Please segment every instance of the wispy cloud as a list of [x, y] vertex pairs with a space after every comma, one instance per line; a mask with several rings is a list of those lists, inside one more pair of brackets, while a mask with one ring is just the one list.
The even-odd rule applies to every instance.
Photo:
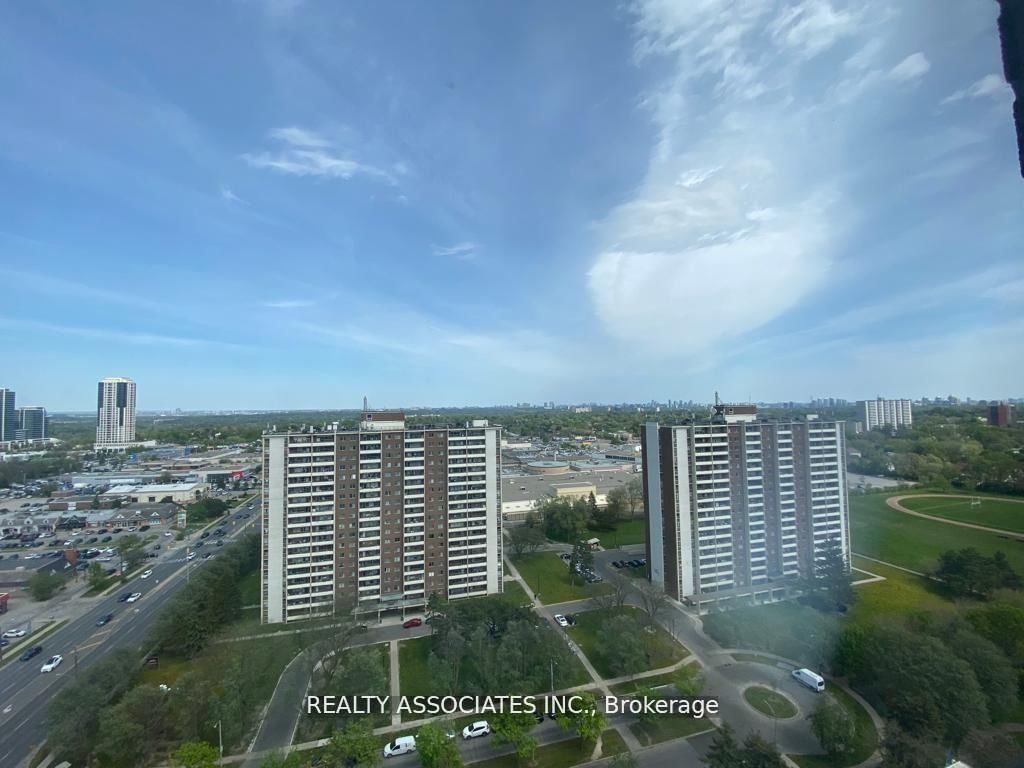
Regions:
[[990, 74], [983, 77], [968, 87], [954, 92], [942, 100], [942, 104], [952, 103], [968, 99], [987, 98], [1006, 98], [1012, 92], [1003, 77], [997, 74]]
[[126, 330], [72, 326], [15, 318], [0, 317], [0, 327], [44, 332], [62, 336], [70, 336], [95, 340], [120, 345], [185, 348], [194, 347], [210, 347], [241, 350], [256, 348], [251, 345], [203, 338], [175, 336]]
[[466, 241], [447, 246], [433, 245], [432, 250], [433, 255], [441, 257], [449, 257], [464, 261], [470, 261], [475, 259], [480, 246], [476, 242]]
[[348, 180], [358, 176], [369, 178], [393, 186], [398, 186], [398, 179], [405, 171], [405, 166], [399, 163], [388, 169], [357, 160], [350, 153], [338, 148], [334, 143], [319, 134], [299, 127], [292, 126], [277, 129], [271, 132], [270, 137], [285, 146], [276, 151], [243, 154], [242, 159], [252, 167], [271, 170], [289, 175], [344, 179]]
[[898, 82], [905, 82], [917, 80], [925, 75], [930, 70], [931, 65], [926, 56], [921, 52], [916, 52], [909, 55], [892, 68], [887, 75]]
[[266, 301], [261, 305], [267, 308], [280, 309], [290, 309], [307, 308], [315, 306], [317, 302], [311, 299], [281, 299]]
[[220, 193], [223, 199], [229, 202], [244, 205], [248, 204], [247, 202], [235, 194], [230, 188], [225, 186], [221, 188]]

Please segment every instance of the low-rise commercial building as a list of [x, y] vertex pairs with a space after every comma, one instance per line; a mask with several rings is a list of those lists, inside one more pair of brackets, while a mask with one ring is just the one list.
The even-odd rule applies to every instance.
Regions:
[[209, 492], [210, 485], [204, 483], [156, 483], [140, 485], [124, 485], [114, 486], [102, 495], [108, 497], [120, 497], [131, 503], [156, 503], [168, 501], [180, 504], [190, 503], [205, 497]]

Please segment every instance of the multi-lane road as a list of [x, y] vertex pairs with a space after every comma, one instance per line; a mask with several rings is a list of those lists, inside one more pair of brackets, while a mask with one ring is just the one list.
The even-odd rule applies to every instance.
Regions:
[[[29, 661], [12, 660], [0, 670], [0, 766], [19, 766], [26, 764], [34, 750], [45, 741], [45, 721], [48, 704], [80, 673], [115, 650], [124, 648], [141, 652], [148, 632], [161, 609], [186, 581], [189, 568], [194, 573], [204, 567], [203, 553], [220, 551], [211, 543], [188, 563], [184, 544], [163, 552], [159, 558], [148, 562], [153, 574], [146, 579], [136, 576], [108, 597], [96, 603], [86, 612], [38, 642], [43, 652]], [[243, 532], [257, 531], [258, 515], [254, 511], [248, 519], [235, 520], [234, 515], [246, 508], [244, 503], [231, 511], [225, 539], [235, 538]], [[63, 662], [53, 673], [41, 673], [40, 667], [54, 654], [63, 655]], [[117, 602], [125, 592], [142, 592], [142, 597], [134, 603]], [[97, 627], [97, 620], [109, 613], [114, 615], [113, 621]], [[82, 706], [94, 706], [92, 702], [81, 702]]]

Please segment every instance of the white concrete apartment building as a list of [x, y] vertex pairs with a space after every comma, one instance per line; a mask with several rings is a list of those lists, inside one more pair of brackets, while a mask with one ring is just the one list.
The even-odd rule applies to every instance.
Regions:
[[726, 604], [731, 597], [752, 596], [761, 601], [783, 597], [790, 582], [813, 572], [814, 562], [831, 538], [839, 542], [848, 558], [850, 549], [843, 422], [815, 421], [772, 422], [759, 420], [751, 413], [723, 415], [713, 421], [676, 426], [645, 425], [643, 432], [645, 504], [648, 511], [648, 559], [651, 580], [677, 600]]
[[129, 378], [110, 377], [101, 380], [98, 385], [97, 416], [95, 450], [122, 451], [136, 443], [136, 383]]
[[359, 429], [343, 431], [333, 427], [263, 435], [263, 474], [261, 616], [264, 623], [289, 622], [353, 609], [361, 615], [422, 608], [433, 592], [451, 599], [502, 592], [502, 575], [500, 429], [478, 420], [461, 427], [407, 426], [402, 412], [364, 412]]
[[912, 428], [912, 401], [908, 399], [888, 399], [878, 398], [874, 400], [859, 401], [858, 405], [862, 413], [864, 429], [869, 430], [879, 427]]

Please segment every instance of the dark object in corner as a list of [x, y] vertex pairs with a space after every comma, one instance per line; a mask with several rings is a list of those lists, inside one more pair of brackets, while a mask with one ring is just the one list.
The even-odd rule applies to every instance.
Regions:
[[998, 22], [1005, 77], [1014, 92], [1013, 116], [1016, 128], [1019, 162], [1022, 176], [1024, 176], [1024, 0], [998, 0], [1001, 10]]

